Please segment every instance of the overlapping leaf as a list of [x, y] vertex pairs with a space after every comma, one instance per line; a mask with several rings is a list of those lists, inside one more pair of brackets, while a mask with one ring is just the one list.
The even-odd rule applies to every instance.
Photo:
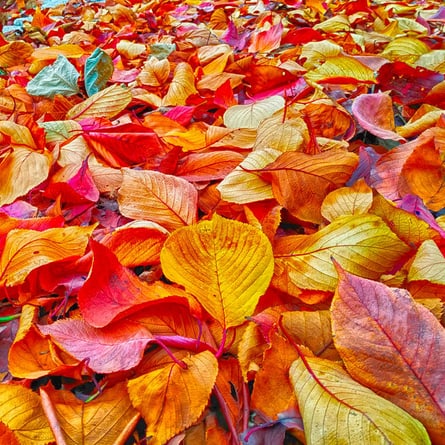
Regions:
[[[442, 444], [445, 436], [445, 413], [443, 377], [445, 372], [444, 363], [441, 357], [445, 347], [445, 330], [434, 316], [423, 306], [415, 302], [406, 290], [388, 287], [383, 284], [358, 277], [349, 273], [338, 267], [339, 285], [331, 307], [334, 341], [348, 371], [353, 378], [372, 389], [408, 412], [423, 423], [435, 443]], [[355, 332], [354, 337], [349, 336], [351, 331]]]

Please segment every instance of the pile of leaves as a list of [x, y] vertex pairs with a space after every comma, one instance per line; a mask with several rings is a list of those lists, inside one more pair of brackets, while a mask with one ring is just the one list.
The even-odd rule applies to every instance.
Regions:
[[139, 1], [135, 0], [73, 1], [58, 5], [23, 0], [2, 2], [0, 46], [0, 427], [0, 443], [16, 445], [73, 444], [358, 444], [445, 444], [445, 216], [441, 216], [445, 205], [445, 8], [440, 1], [331, 1], [311, 0], [242, 2], [238, 0]]

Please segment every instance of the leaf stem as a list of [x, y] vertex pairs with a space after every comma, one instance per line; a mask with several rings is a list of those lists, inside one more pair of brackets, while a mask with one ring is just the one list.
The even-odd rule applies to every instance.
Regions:
[[187, 364], [183, 361], [178, 359], [163, 342], [163, 341], [158, 338], [157, 337], [156, 342], [158, 344], [162, 347], [169, 356], [174, 362], [176, 364], [185, 370], [189, 368], [188, 367]]
[[221, 409], [223, 415], [226, 421], [228, 429], [232, 435], [232, 443], [236, 445], [240, 443], [238, 439], [238, 434], [232, 420], [229, 410], [222, 394], [217, 385], [215, 384], [213, 391], [217, 399]]
[[14, 319], [20, 318], [21, 314], [22, 313], [16, 313], [18, 314], [14, 314], [7, 316], [0, 317], [0, 323], [5, 323], [13, 320]]
[[217, 352], [216, 353], [216, 358], [220, 358], [222, 355], [223, 354], [226, 341], [227, 337], [227, 328], [224, 328], [223, 330], [221, 342]]

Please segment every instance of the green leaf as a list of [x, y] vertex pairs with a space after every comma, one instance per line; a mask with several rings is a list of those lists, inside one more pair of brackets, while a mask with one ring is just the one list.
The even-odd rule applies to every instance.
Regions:
[[31, 95], [47, 97], [51, 98], [58, 94], [65, 96], [70, 96], [79, 93], [78, 82], [79, 74], [76, 69], [65, 56], [59, 55], [56, 61], [52, 64], [42, 69], [28, 84], [26, 88], [27, 92]]
[[86, 61], [84, 68], [84, 80], [86, 92], [90, 96], [98, 92], [104, 88], [111, 77], [114, 70], [112, 59], [108, 54], [99, 48], [97, 48]]

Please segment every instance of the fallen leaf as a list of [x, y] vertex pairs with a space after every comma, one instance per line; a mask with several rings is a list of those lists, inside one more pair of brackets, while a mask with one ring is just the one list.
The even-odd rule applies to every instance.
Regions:
[[[335, 345], [348, 371], [354, 379], [372, 389], [385, 398], [401, 407], [424, 424], [434, 443], [444, 443], [445, 431], [445, 414], [443, 378], [445, 371], [444, 363], [440, 358], [445, 346], [445, 330], [430, 311], [414, 301], [406, 289], [390, 288], [383, 284], [355, 276], [338, 267], [339, 283], [331, 308], [333, 333]], [[350, 336], [353, 331], [356, 335]]]
[[243, 323], [246, 317], [252, 315], [259, 298], [266, 290], [273, 272], [273, 260], [271, 246], [266, 236], [259, 230], [249, 225], [225, 219], [215, 214], [211, 221], [202, 221], [198, 224], [176, 230], [166, 241], [161, 252], [161, 264], [165, 275], [171, 280], [185, 287], [186, 291], [194, 295], [208, 312], [225, 327], [236, 326]]

